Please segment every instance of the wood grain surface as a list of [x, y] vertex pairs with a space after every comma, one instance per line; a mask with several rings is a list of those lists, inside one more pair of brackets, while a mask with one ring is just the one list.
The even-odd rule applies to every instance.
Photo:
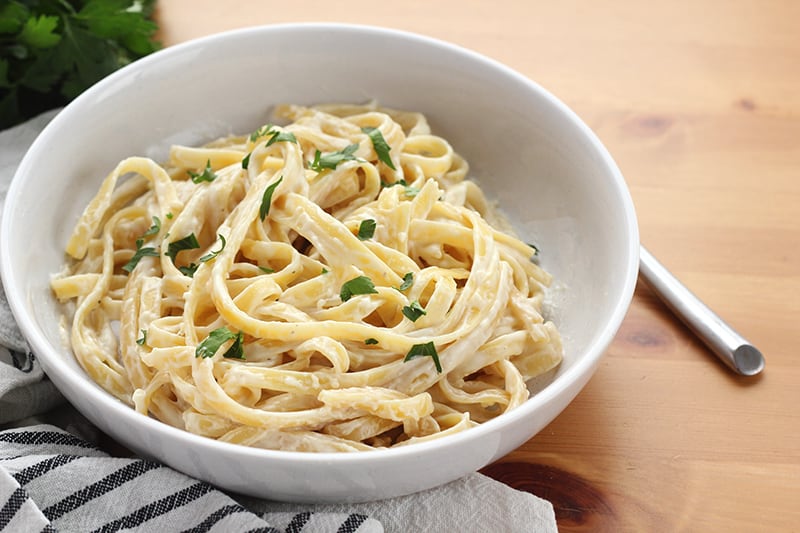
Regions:
[[800, 366], [798, 325], [800, 303], [800, 2], [789, 0], [563, 1], [492, 1], [465, 0], [382, 2], [361, 0], [285, 2], [272, 1], [161, 0], [157, 16], [165, 46], [231, 28], [294, 21], [330, 21], [372, 24], [417, 32], [463, 45], [503, 62], [544, 86], [572, 107], [602, 139], [622, 169], [635, 200], [643, 243], [682, 281], [766, 355], [766, 371], [756, 378], [737, 378], [722, 365], [640, 284], [619, 334], [587, 387], [555, 421], [522, 447], [484, 470], [488, 475], [552, 501], [561, 531], [800, 531]]

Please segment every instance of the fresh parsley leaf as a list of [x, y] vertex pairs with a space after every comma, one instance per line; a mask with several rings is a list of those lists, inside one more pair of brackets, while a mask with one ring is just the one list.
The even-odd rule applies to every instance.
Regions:
[[193, 233], [176, 241], [170, 243], [168, 246], [167, 256], [171, 258], [174, 264], [177, 255], [180, 251], [201, 248], [194, 233]]
[[259, 269], [263, 272], [269, 274], [269, 273], [273, 273], [276, 271], [273, 269], [268, 267], [258, 266]]
[[218, 234], [218, 236], [221, 241], [221, 246], [219, 250], [213, 251], [213, 250], [204, 256], [200, 257], [199, 261], [204, 262], [211, 261], [209, 260], [213, 259], [223, 251], [226, 245], [226, 240], [222, 234]]
[[178, 267], [178, 270], [185, 275], [189, 277], [193, 277], [200, 265], [194, 262], [186, 266], [182, 266]]
[[128, 262], [121, 268], [125, 271], [129, 273], [133, 271], [133, 270], [142, 258], [147, 256], [154, 257], [158, 257], [159, 253], [154, 247], [143, 247], [144, 241], [143, 239], [137, 239], [136, 244], [137, 248], [134, 254]]
[[413, 322], [417, 320], [422, 316], [428, 314], [425, 310], [420, 304], [419, 302], [415, 300], [409, 305], [402, 308], [403, 315]]
[[171, 219], [175, 216], [171, 213], [172, 212], [168, 213], [167, 212], [166, 217], [167, 219]]
[[152, 217], [153, 225], [142, 235], [145, 237], [156, 235], [160, 232], [161, 226], [161, 220], [156, 215]]
[[353, 295], [358, 295], [378, 293], [371, 279], [366, 276], [359, 276], [344, 283], [341, 288], [340, 293], [340, 297], [343, 302], [348, 301]]
[[413, 272], [408, 272], [403, 276], [403, 280], [402, 284], [398, 287], [393, 287], [399, 291], [404, 291], [411, 287], [414, 281], [414, 276]]
[[250, 152], [243, 158], [241, 163], [242, 169], [248, 169], [250, 158], [252, 154], [252, 152]]
[[202, 173], [196, 173], [192, 171], [187, 171], [193, 182], [197, 184], [203, 182], [211, 182], [215, 180], [217, 176], [211, 168], [210, 159], [209, 159]]
[[326, 169], [334, 169], [342, 162], [356, 159], [357, 158], [353, 155], [360, 145], [356, 144], [351, 144], [342, 150], [324, 155], [318, 150], [316, 150], [313, 162], [310, 164], [310, 168], [318, 172], [321, 172]]
[[56, 31], [59, 21], [57, 16], [40, 15], [39, 17], [31, 16], [26, 22], [19, 35], [19, 40], [30, 47], [43, 49], [53, 47], [61, 40], [62, 36]]
[[271, 135], [265, 146], [268, 147], [275, 143], [280, 142], [288, 142], [297, 143], [296, 138], [293, 133], [287, 131], [279, 130], [273, 130], [268, 133]]
[[404, 358], [404, 363], [418, 357], [428, 356], [432, 358], [438, 373], [442, 373], [442, 367], [434, 344], [431, 340], [431, 342], [420, 344], [414, 344]]
[[323, 267], [322, 266], [321, 274], [319, 275], [323, 275], [329, 273], [329, 270], [327, 268]]
[[363, 240], [367, 240], [373, 237], [376, 229], [376, 221], [373, 219], [366, 219], [360, 222], [358, 233], [358, 238], [363, 241]]
[[529, 247], [530, 247], [533, 249], [534, 253], [533, 252], [533, 257], [537, 257], [538, 256], [540, 252], [539, 248], [535, 244], [529, 243], [527, 243]]
[[373, 338], [368, 338], [364, 340], [364, 344], [369, 345], [375, 345], [379, 343], [379, 342], [377, 339]]
[[233, 340], [234, 342], [222, 356], [228, 358], [244, 359], [243, 346], [244, 335], [242, 331], [235, 333], [231, 332], [228, 328], [223, 326], [210, 332], [208, 337], [197, 346], [195, 353], [196, 357], [208, 358], [213, 357], [225, 342]]
[[396, 170], [389, 154], [391, 148], [385, 140], [379, 129], [372, 127], [364, 127], [360, 129], [370, 138], [379, 160], [386, 164], [391, 170]]
[[259, 214], [262, 221], [265, 219], [269, 212], [271, 206], [272, 196], [274, 192], [278, 185], [282, 182], [283, 176], [281, 176], [278, 180], [273, 183], [266, 188], [262, 198]]
[[142, 346], [146, 345], [147, 339], [147, 330], [143, 329], [139, 330], [141, 331], [142, 337], [136, 340], [136, 344]]
[[253, 142], [257, 141], [259, 137], [265, 136], [270, 133], [272, 129], [272, 125], [268, 124], [261, 127], [250, 135], [249, 138], [250, 141]]
[[413, 197], [420, 193], [420, 189], [419, 188], [411, 186], [404, 179], [400, 179], [392, 183], [389, 183], [381, 180], [381, 185], [383, 188], [387, 188], [395, 186], [402, 186], [404, 189], [404, 193], [406, 196]]

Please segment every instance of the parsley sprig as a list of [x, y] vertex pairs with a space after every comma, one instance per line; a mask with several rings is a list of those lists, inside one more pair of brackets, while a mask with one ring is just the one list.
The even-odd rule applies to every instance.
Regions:
[[318, 150], [315, 151], [314, 160], [310, 163], [309, 168], [319, 173], [327, 169], [333, 170], [341, 163], [345, 161], [356, 160], [357, 158], [353, 155], [360, 145], [356, 144], [351, 144], [342, 150], [324, 155]]
[[361, 275], [346, 282], [342, 286], [340, 292], [340, 297], [343, 303], [344, 302], [348, 301], [351, 297], [356, 295], [373, 294], [378, 293], [372, 280], [369, 277]]
[[211, 182], [215, 180], [217, 176], [214, 172], [211, 167], [210, 158], [207, 162], [205, 167], [201, 173], [190, 171], [188, 173], [194, 183], [198, 184], [202, 182]]
[[158, 49], [160, 45], [152, 40], [157, 27], [151, 19], [156, 0], [128, 0], [48, 1], [6, 0], [0, 3], [0, 129], [4, 129], [46, 110], [64, 105], [97, 81], [119, 68]]

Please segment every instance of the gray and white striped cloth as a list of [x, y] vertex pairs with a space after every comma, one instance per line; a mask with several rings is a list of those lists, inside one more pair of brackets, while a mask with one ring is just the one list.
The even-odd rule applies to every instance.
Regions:
[[[320, 532], [361, 533], [401, 531], [450, 531], [557, 532], [552, 504], [476, 473], [438, 488], [400, 498], [360, 504], [314, 505], [283, 503], [230, 495], [205, 482], [199, 481], [158, 463], [132, 456], [103, 434], [69, 405], [47, 378], [17, 328], [0, 287], [0, 532], [85, 532], [146, 531], [312, 533]], [[50, 112], [19, 126], [0, 132], [0, 207], [4, 201], [10, 180], [25, 150], [56, 112]]]

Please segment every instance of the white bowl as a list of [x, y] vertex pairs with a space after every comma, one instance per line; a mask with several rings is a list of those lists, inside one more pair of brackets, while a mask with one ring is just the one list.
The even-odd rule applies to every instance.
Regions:
[[[587, 382], [620, 325], [632, 297], [638, 269], [638, 234], [633, 204], [621, 174], [599, 140], [562, 102], [528, 79], [506, 67], [473, 52], [429, 38], [386, 29], [334, 24], [302, 24], [259, 27], [220, 34], [171, 47], [134, 63], [102, 80], [59, 113], [34, 143], [20, 165], [7, 196], [0, 238], [3, 282], [17, 322], [49, 377], [70, 401], [97, 426], [134, 451], [226, 489], [278, 500], [332, 502], [388, 498], [433, 487], [481, 468], [524, 443], [559, 414]], [[492, 199], [496, 199], [524, 239], [539, 244], [542, 265], [559, 280], [549, 310], [565, 340], [565, 360], [547, 382], [534, 384], [538, 392], [522, 406], [476, 428], [438, 440], [395, 449], [350, 454], [285, 452], [248, 448], [199, 437], [138, 414], [91, 382], [62, 343], [59, 327], [60, 311], [49, 287], [49, 277], [65, 263], [63, 250], [72, 226], [105, 175], [121, 158], [138, 153], [164, 159], [170, 143], [198, 144], [229, 133], [252, 131], [266, 121], [271, 104], [283, 103], [363, 102], [372, 99], [391, 107], [425, 112], [435, 133], [444, 137], [471, 163], [471, 172]]]

